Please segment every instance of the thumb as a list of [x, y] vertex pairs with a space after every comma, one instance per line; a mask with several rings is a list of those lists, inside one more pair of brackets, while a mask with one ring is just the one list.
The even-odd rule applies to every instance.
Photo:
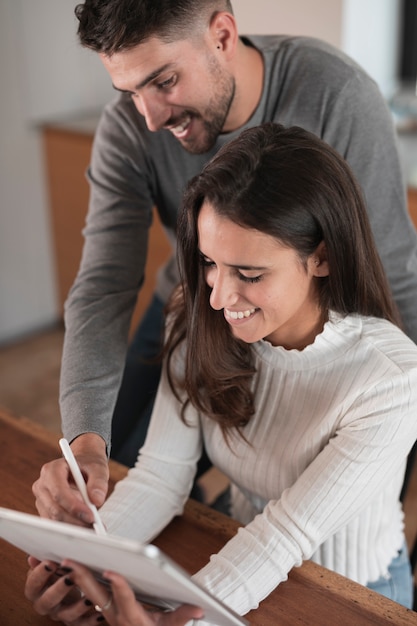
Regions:
[[97, 478], [88, 482], [88, 493], [91, 501], [98, 509], [102, 506], [106, 498], [107, 493], [108, 489], [108, 485], [107, 481]]
[[87, 490], [91, 501], [96, 507], [100, 507], [105, 501], [108, 490], [108, 486], [109, 472], [107, 460], [103, 461], [101, 460], [98, 462], [90, 462], [83, 467], [86, 477]]
[[175, 610], [169, 613], [164, 614], [164, 620], [160, 622], [165, 626], [188, 626], [195, 620], [202, 619], [204, 616], [202, 609], [198, 607], [190, 605], [182, 605]]

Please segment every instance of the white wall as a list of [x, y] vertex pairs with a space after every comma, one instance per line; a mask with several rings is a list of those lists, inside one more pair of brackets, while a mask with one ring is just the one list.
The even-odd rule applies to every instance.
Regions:
[[[51, 323], [56, 319], [57, 312], [54, 267], [42, 151], [38, 124], [44, 120], [101, 107], [112, 95], [110, 83], [96, 55], [79, 47], [76, 38], [76, 20], [72, 12], [78, 0], [0, 0], [0, 79], [2, 87], [0, 108], [0, 344]], [[349, 51], [384, 85], [388, 85], [395, 72], [396, 13], [401, 0], [256, 0], [233, 0], [240, 32], [306, 34], [322, 38]]]
[[378, 83], [384, 95], [389, 98], [397, 88], [397, 75], [399, 59], [398, 46], [400, 26], [400, 6], [403, 0], [344, 0], [342, 18], [342, 30], [341, 47], [351, 56], [359, 62]]
[[23, 76], [25, 109], [27, 119], [39, 122], [56, 117], [60, 117], [91, 109], [100, 108], [114, 93], [106, 73], [98, 57], [78, 44], [76, 33], [78, 22], [74, 14], [74, 8], [79, 0], [8, 0], [14, 6], [15, 20], [15, 32], [20, 34], [22, 63], [20, 70]]
[[57, 316], [56, 290], [47, 194], [39, 123], [49, 118], [54, 118], [91, 108], [101, 107], [109, 98], [112, 90], [104, 70], [97, 57], [78, 46], [76, 39], [76, 19], [73, 13], [76, 0], [0, 0], [0, 77], [2, 88], [0, 106], [0, 344], [53, 323]]
[[273, 34], [277, 33], [290, 34], [306, 34], [323, 39], [336, 46], [340, 46], [342, 33], [342, 14], [344, 0], [255, 0], [232, 0], [235, 15], [241, 32], [251, 34]]
[[51, 260], [49, 228], [47, 218], [42, 165], [37, 132], [29, 125], [25, 113], [25, 85], [22, 79], [22, 60], [18, 34], [15, 28], [16, 0], [3, 0], [0, 4], [0, 75], [2, 88], [0, 122], [0, 340], [5, 339], [52, 321], [55, 316], [55, 295], [53, 283], [53, 267]]
[[385, 96], [389, 97], [396, 86], [398, 36], [399, 32], [399, 10], [402, 0], [256, 0], [256, 11], [253, 10], [253, 3], [249, 0], [234, 0], [234, 10], [241, 32], [256, 34], [284, 33], [289, 34], [305, 34], [320, 38], [342, 49], [359, 62], [378, 83]]

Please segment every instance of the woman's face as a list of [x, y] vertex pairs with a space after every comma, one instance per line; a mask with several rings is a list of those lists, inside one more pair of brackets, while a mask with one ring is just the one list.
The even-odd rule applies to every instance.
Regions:
[[313, 342], [315, 337], [323, 329], [323, 313], [317, 303], [317, 277], [329, 275], [324, 246], [320, 245], [304, 264], [294, 249], [283, 245], [275, 238], [257, 230], [242, 227], [228, 219], [218, 215], [208, 201], [203, 203], [198, 219], [199, 248], [207, 282], [211, 289], [210, 304], [214, 310], [223, 310], [225, 319], [230, 326], [234, 336], [250, 344], [264, 338], [276, 346], [282, 346], [288, 349], [301, 349]]

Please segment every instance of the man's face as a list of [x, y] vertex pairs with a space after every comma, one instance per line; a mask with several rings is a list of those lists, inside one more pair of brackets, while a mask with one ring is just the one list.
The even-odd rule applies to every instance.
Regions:
[[112, 56], [100, 55], [116, 89], [130, 94], [137, 109], [144, 118], [150, 131], [168, 129], [188, 152], [196, 154], [204, 153], [211, 149], [220, 133], [228, 130], [227, 122], [235, 93], [235, 80], [222, 64], [221, 55], [217, 57], [215, 49], [210, 48], [204, 40], [200, 43], [184, 40], [169, 43], [165, 43], [155, 37], [129, 50], [113, 54]]

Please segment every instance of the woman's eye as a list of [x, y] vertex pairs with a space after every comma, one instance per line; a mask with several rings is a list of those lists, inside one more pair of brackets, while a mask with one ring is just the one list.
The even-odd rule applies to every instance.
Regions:
[[215, 266], [215, 263], [206, 257], [200, 256], [200, 263], [204, 268], [213, 267]]
[[251, 277], [246, 276], [240, 273], [239, 274], [239, 279], [244, 282], [249, 283], [257, 283], [262, 279], [262, 275]]

